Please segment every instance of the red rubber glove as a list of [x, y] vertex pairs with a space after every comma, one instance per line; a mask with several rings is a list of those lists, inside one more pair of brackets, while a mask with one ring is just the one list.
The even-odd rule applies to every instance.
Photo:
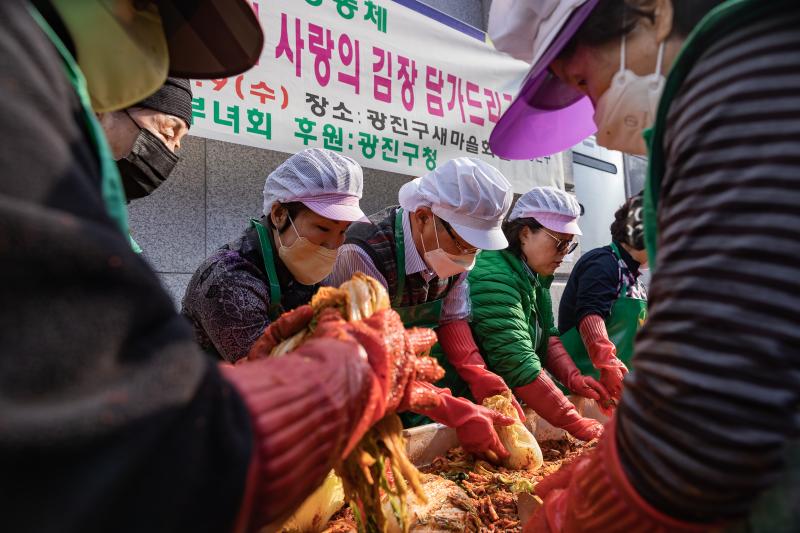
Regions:
[[514, 393], [528, 406], [548, 422], [554, 426], [565, 430], [576, 438], [585, 441], [589, 441], [600, 436], [604, 427], [596, 420], [582, 417], [577, 411], [574, 406], [543, 370], [537, 378], [530, 384], [512, 389]]
[[313, 308], [309, 305], [303, 305], [283, 314], [276, 320], [269, 324], [261, 335], [252, 346], [245, 359], [252, 360], [268, 357], [272, 350], [279, 344], [304, 329], [309, 323], [313, 316]]
[[237, 365], [220, 365], [220, 369], [241, 395], [250, 413], [255, 441], [245, 498], [240, 518], [256, 528], [280, 519], [296, 508], [319, 484], [338, 458], [344, 458], [370, 427], [387, 413], [395, 411], [400, 404], [438, 406], [439, 397], [420, 386], [420, 380], [439, 380], [445, 373], [432, 358], [414, 355], [431, 347], [437, 339], [431, 330], [417, 329], [406, 332], [397, 313], [390, 310], [377, 313], [365, 321], [346, 323], [337, 311], [329, 308], [320, 315], [313, 337], [295, 351], [283, 357], [260, 359]]
[[609, 339], [605, 323], [600, 315], [588, 315], [581, 320], [578, 328], [582, 339], [593, 365], [600, 371], [600, 381], [608, 391], [612, 399], [618, 402], [621, 398], [624, 376], [628, 373], [628, 369], [622, 361], [616, 357], [616, 348], [613, 342]]
[[592, 377], [581, 374], [571, 357], [564, 347], [559, 338], [552, 336], [549, 340], [547, 356], [545, 367], [551, 372], [554, 377], [558, 380], [574, 394], [598, 401], [602, 405], [607, 405], [610, 401], [610, 394], [603, 385]]
[[[439, 341], [448, 360], [453, 366], [459, 375], [469, 386], [471, 392], [477, 403], [482, 405], [486, 398], [497, 395], [509, 390], [503, 379], [486, 368], [485, 362], [474, 340], [469, 324], [465, 320], [461, 320], [441, 325], [436, 331]], [[512, 401], [519, 414], [521, 422], [525, 420], [524, 412], [512, 395]]]
[[329, 338], [345, 340], [353, 340], [363, 346], [380, 390], [373, 394], [374, 401], [370, 402], [353, 432], [344, 452], [345, 457], [369, 428], [386, 414], [397, 411], [401, 403], [408, 405], [420, 404], [438, 406], [437, 398], [419, 386], [419, 381], [437, 381], [444, 376], [444, 371], [432, 357], [417, 357], [417, 353], [428, 351], [436, 342], [436, 335], [431, 329], [419, 328], [405, 329], [398, 313], [390, 309], [377, 312], [363, 321], [345, 322], [338, 310], [331, 308], [321, 312], [312, 338]]
[[327, 339], [309, 341], [294, 352], [280, 358], [269, 358], [237, 365], [220, 364], [220, 370], [239, 392], [250, 414], [254, 443], [243, 504], [239, 517], [239, 525], [248, 524], [244, 529], [255, 529], [287, 516], [321, 483], [336, 458], [341, 457], [348, 440], [376, 392], [376, 380], [360, 347], [354, 343]]
[[505, 459], [510, 455], [502, 444], [495, 430], [494, 425], [508, 426], [514, 423], [513, 419], [487, 408], [475, 404], [464, 398], [454, 397], [448, 389], [441, 389], [427, 383], [420, 384], [431, 391], [437, 392], [441, 401], [441, 405], [433, 409], [419, 410], [415, 411], [449, 427], [454, 427], [460, 443], [465, 450], [476, 455], [483, 456], [494, 454], [497, 459]]
[[615, 435], [616, 417], [612, 417], [597, 447], [559, 470], [536, 485], [536, 495], [543, 499], [544, 503], [524, 526], [523, 533], [586, 533], [593, 532], [616, 533], [697, 533], [717, 530], [721, 525], [695, 524], [672, 518], [660, 512], [642, 498], [628, 480], [619, 459]]

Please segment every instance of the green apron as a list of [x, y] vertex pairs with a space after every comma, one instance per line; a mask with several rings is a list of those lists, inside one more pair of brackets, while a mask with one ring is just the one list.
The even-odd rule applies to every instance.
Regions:
[[32, 17], [52, 43], [62, 58], [66, 76], [78, 96], [82, 111], [82, 118], [87, 126], [91, 140], [99, 161], [101, 174], [101, 192], [107, 213], [123, 234], [127, 236], [134, 251], [141, 251], [130, 235], [128, 223], [126, 201], [120, 175], [104, 133], [92, 109], [85, 78], [72, 55], [66, 46], [40, 13], [33, 5], [29, 4], [29, 11]]
[[[635, 336], [647, 318], [647, 301], [626, 296], [628, 287], [623, 273], [621, 292], [611, 308], [610, 314], [605, 323], [608, 334], [610, 339], [616, 347], [616, 355], [628, 368], [632, 369], [631, 361]], [[599, 378], [600, 372], [594, 367], [584, 344], [577, 326], [560, 335], [560, 339], [582, 374]], [[615, 243], [611, 243], [611, 248], [617, 261], [621, 261], [621, 255]]]
[[[666, 155], [663, 148], [664, 137], [667, 126], [667, 116], [671, 103], [697, 60], [718, 37], [727, 33], [730, 29], [742, 26], [764, 14], [780, 13], [787, 9], [795, 8], [797, 0], [728, 0], [709, 12], [688, 37], [667, 77], [663, 94], [659, 103], [654, 126], [645, 132], [645, 138], [649, 151], [649, 161], [644, 196], [644, 236], [652, 272], [657, 270], [656, 256], [658, 236], [657, 211], [662, 179], [666, 168]], [[800, 442], [792, 442], [786, 449], [786, 468], [781, 478], [774, 486], [759, 497], [747, 518], [727, 528], [729, 533], [779, 533], [797, 531], [800, 523], [800, 509], [795, 505], [800, 491]]]
[[[406, 328], [419, 327], [434, 329], [438, 328], [443, 305], [444, 296], [437, 300], [409, 306], [402, 306], [405, 284], [406, 273], [405, 262], [405, 244], [402, 220], [402, 209], [398, 209], [396, 214], [394, 227], [395, 243], [395, 254], [397, 277], [396, 292], [392, 300], [392, 307], [400, 316]], [[458, 385], [458, 391], [451, 389], [454, 395], [461, 396], [468, 392], [468, 388], [458, 376], [455, 370], [447, 359], [439, 343], [431, 348], [431, 356], [435, 357], [445, 370], [445, 377], [436, 386], [449, 387]], [[407, 412], [400, 414], [404, 427], [412, 427], [433, 422], [428, 417], [414, 413]]]
[[438, 327], [443, 305], [443, 297], [437, 300], [409, 306], [401, 306], [404, 292], [406, 275], [405, 260], [405, 245], [402, 218], [403, 209], [399, 208], [396, 213], [394, 230], [395, 236], [395, 252], [397, 279], [396, 293], [392, 302], [392, 307], [400, 316], [406, 328], [417, 327], [422, 327], [434, 329]]
[[268, 316], [270, 321], [274, 321], [282, 314], [283, 310], [281, 303], [282, 296], [274, 261], [274, 257], [271, 243], [266, 228], [256, 219], [250, 219], [251, 226], [255, 228], [259, 238], [259, 242], [262, 254], [263, 262], [268, 279], [269, 287], [270, 303], [268, 311]]

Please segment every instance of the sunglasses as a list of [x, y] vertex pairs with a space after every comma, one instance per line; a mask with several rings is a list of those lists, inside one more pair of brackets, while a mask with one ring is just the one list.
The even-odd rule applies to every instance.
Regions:
[[556, 248], [559, 253], [563, 253], [568, 254], [573, 252], [578, 246], [578, 242], [573, 239], [575, 238], [566, 239], [562, 239], [552, 234], [544, 228], [540, 228], [544, 233], [556, 241]]

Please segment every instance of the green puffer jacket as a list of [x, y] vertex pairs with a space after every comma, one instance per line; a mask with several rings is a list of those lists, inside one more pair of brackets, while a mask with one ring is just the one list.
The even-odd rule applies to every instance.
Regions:
[[549, 337], [557, 333], [554, 323], [550, 290], [553, 277], [541, 277], [531, 272], [520, 258], [507, 250], [499, 251], [484, 251], [479, 254], [475, 267], [469, 274], [470, 295], [472, 308], [472, 331], [476, 342], [489, 369], [503, 378], [510, 388], [527, 385], [537, 378], [543, 367]]

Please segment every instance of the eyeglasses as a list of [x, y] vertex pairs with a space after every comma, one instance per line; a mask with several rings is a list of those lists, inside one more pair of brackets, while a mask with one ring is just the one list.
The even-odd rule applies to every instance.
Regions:
[[559, 253], [563, 253], [568, 254], [573, 252], [578, 246], [578, 242], [573, 239], [575, 238], [565, 239], [561, 239], [554, 235], [544, 228], [540, 228], [544, 233], [556, 241], [556, 248]]
[[461, 255], [468, 255], [476, 253], [479, 249], [472, 247], [466, 248], [460, 244], [459, 240], [459, 236], [455, 232], [448, 222], [440, 218], [439, 220], [447, 233], [458, 249]]

